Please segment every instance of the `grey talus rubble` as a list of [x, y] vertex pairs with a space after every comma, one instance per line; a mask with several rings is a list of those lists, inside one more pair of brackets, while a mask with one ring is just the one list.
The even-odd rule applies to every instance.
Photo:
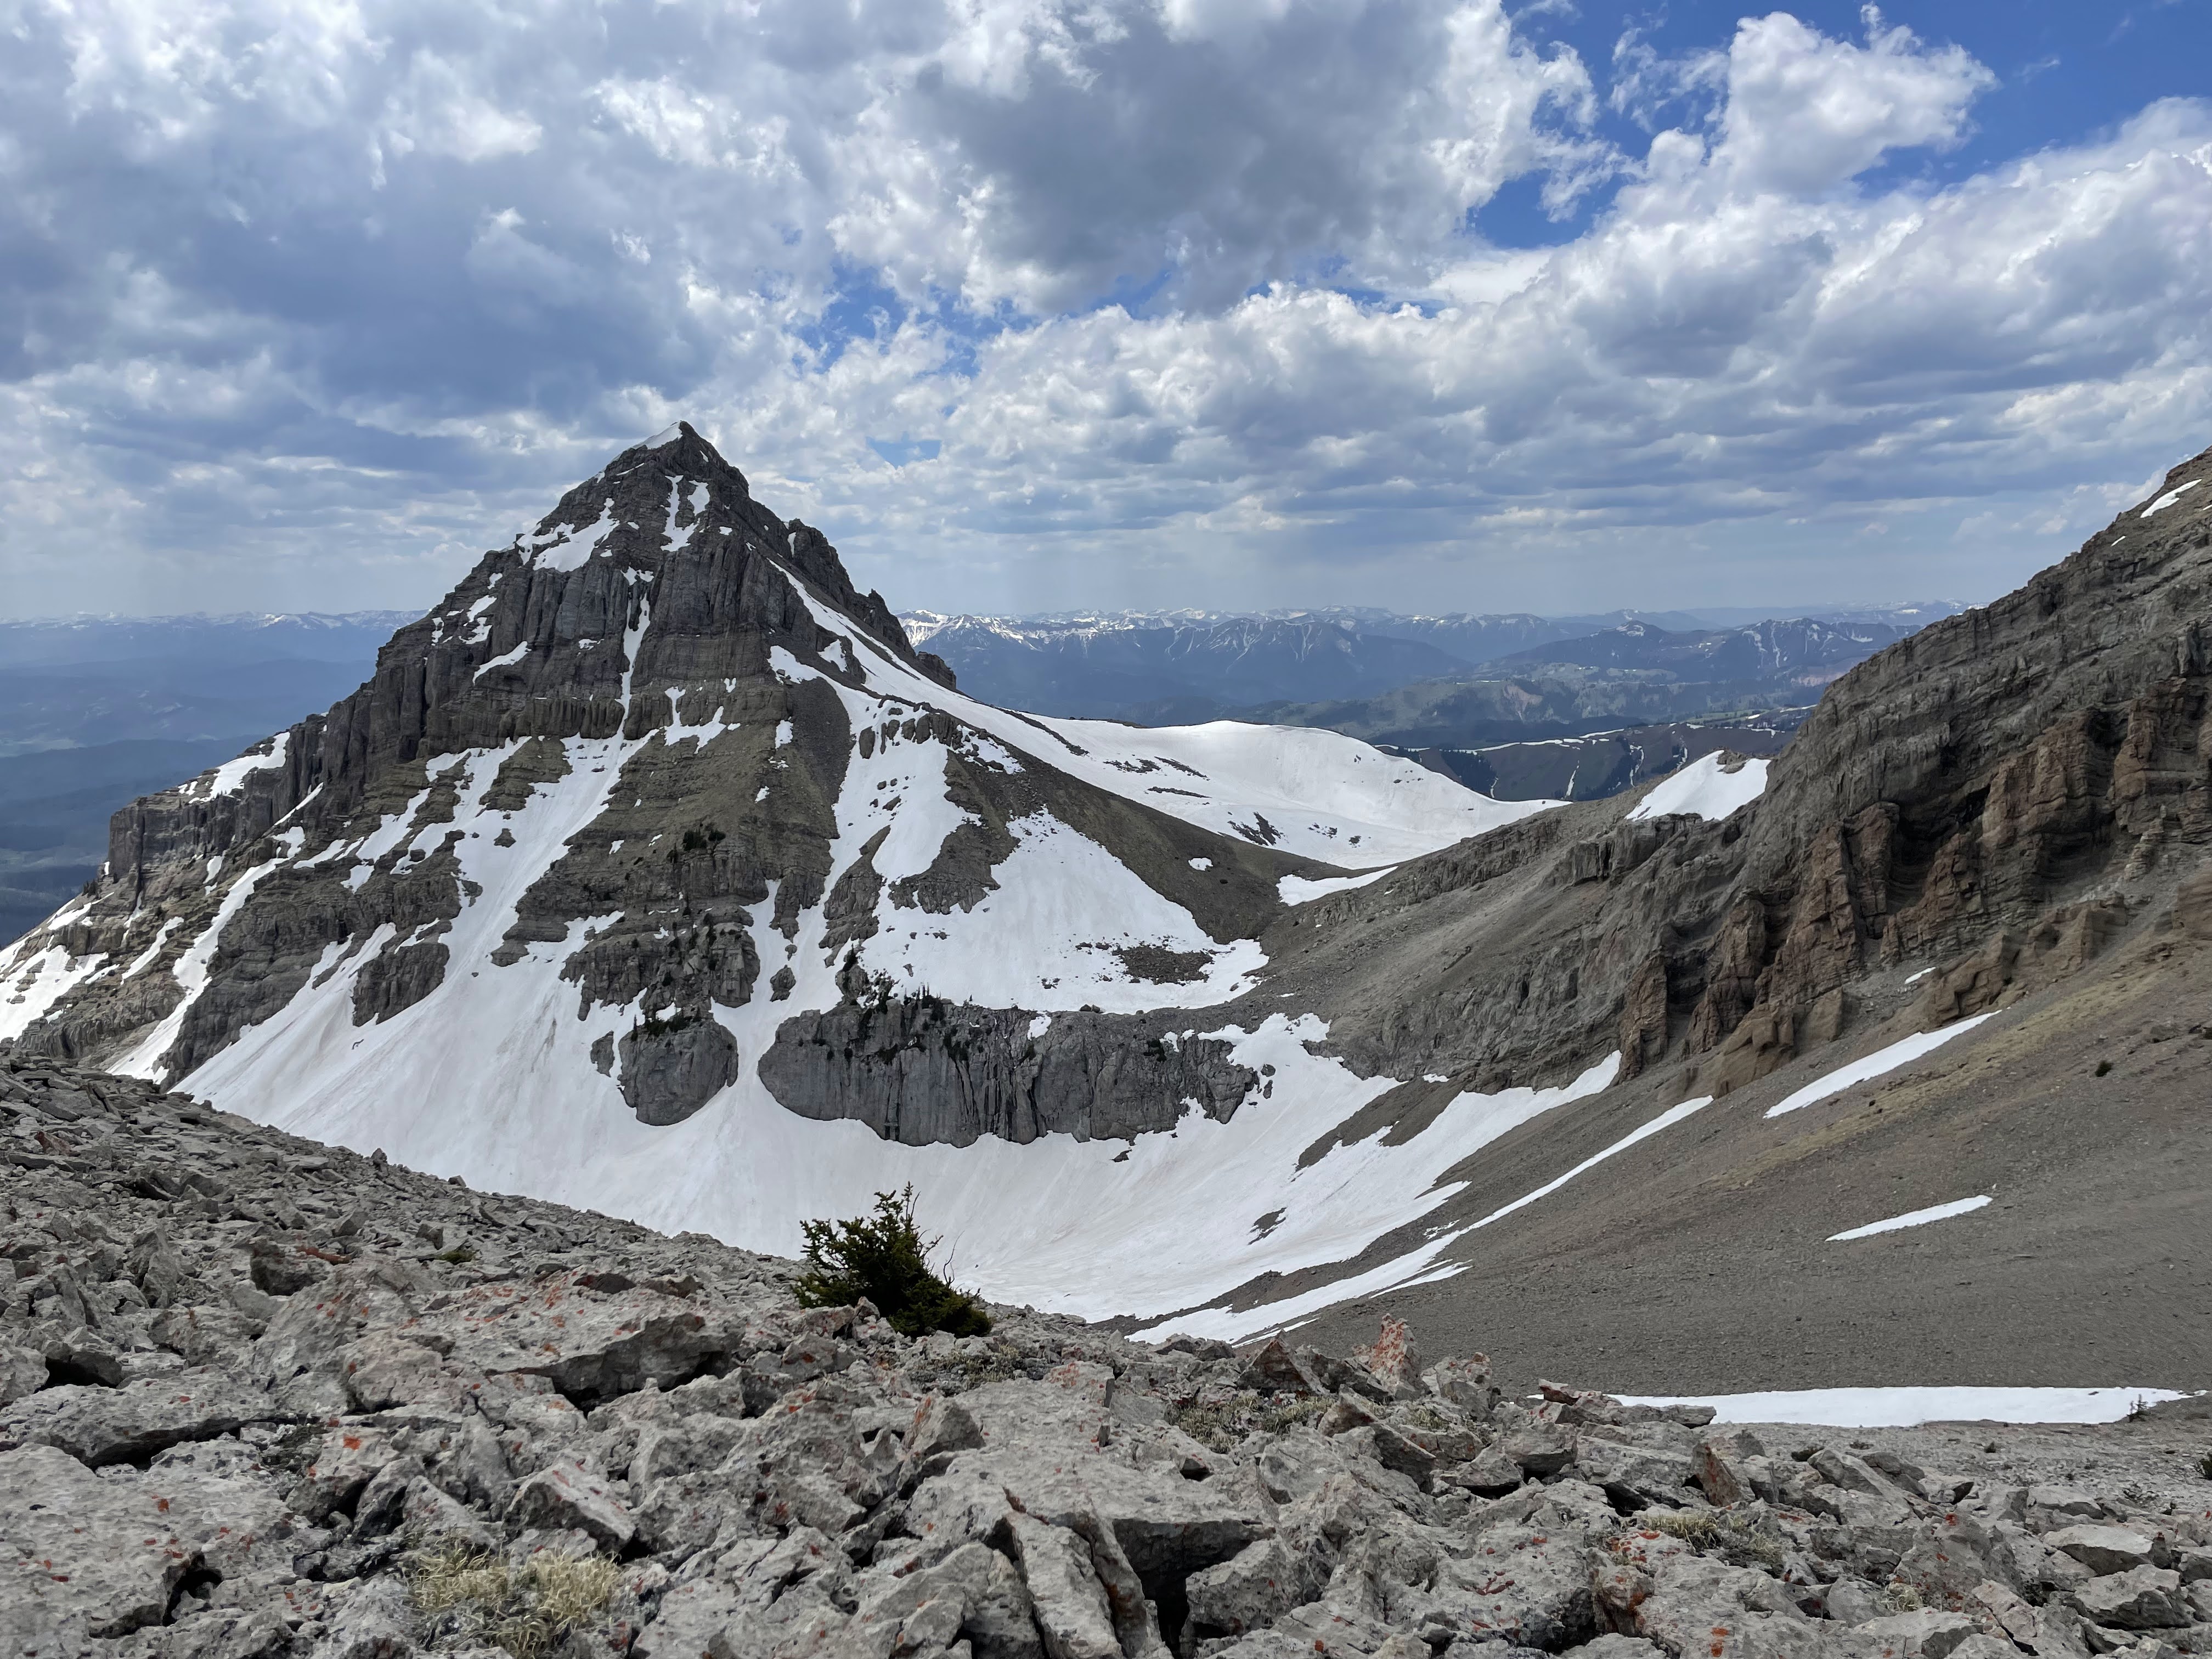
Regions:
[[800, 1309], [789, 1263], [527, 1200], [495, 1196], [249, 1125], [141, 1082], [16, 1056], [0, 1068], [0, 1638], [14, 1659], [404, 1659], [430, 1651], [571, 1659], [789, 1659], [809, 1655], [1028, 1659], [1148, 1659], [1149, 1655], [1505, 1659], [1537, 1651], [1625, 1659], [1698, 1656], [2161, 1656], [2212, 1651], [2212, 1493], [2187, 1472], [2120, 1497], [1951, 1474], [1819, 1430], [1787, 1442], [1569, 1388], [1508, 1401], [1480, 1356], [1425, 1362], [1399, 1326], [1344, 1358], [1274, 1342], [1248, 1353], [1184, 1338], [1155, 1347], [1032, 1310], [1002, 1309], [988, 1338], [902, 1337], [869, 1308]]

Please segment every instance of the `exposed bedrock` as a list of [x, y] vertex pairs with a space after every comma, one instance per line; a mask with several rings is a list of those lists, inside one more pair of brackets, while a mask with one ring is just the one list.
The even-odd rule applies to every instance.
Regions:
[[1191, 1103], [1216, 1121], [1226, 1121], [1261, 1078], [1231, 1059], [1228, 1044], [1163, 1029], [1172, 1017], [1058, 1012], [1034, 1036], [1037, 1018], [1022, 1011], [956, 1005], [924, 996], [844, 1002], [828, 1012], [801, 1014], [784, 1023], [760, 1065], [760, 1079], [784, 1107], [810, 1119], [858, 1119], [883, 1137], [911, 1145], [968, 1145], [987, 1134], [1024, 1144], [1044, 1133], [1064, 1133], [1083, 1139], [1115, 1139], [1172, 1128]]
[[618, 1046], [620, 1086], [625, 1100], [642, 1123], [657, 1127], [681, 1122], [738, 1076], [740, 1056], [736, 1039], [712, 1019], [680, 1018], [671, 1023], [653, 1022], [623, 1036]]
[[[1389, 882], [1300, 908], [1306, 932], [1272, 955], [1345, 999], [1331, 1036], [1354, 1065], [1400, 1075], [1431, 1067], [1501, 1081], [1550, 1078], [1617, 1046], [1626, 1073], [1686, 1060], [1685, 1090], [1723, 1093], [1840, 1034], [1869, 1011], [1885, 1017], [1906, 1004], [1890, 982], [1907, 963], [1937, 969], [1923, 1013], [1931, 1022], [1979, 1012], [2087, 963], [2212, 844], [2211, 532], [2203, 516], [2173, 508], [2149, 520], [2132, 512], [2013, 594], [1911, 635], [1840, 678], [1771, 768], [1764, 796], [1721, 824], [1686, 818], [1627, 823], [1610, 802], [1553, 812], [1401, 867]], [[2172, 470], [2160, 493], [2212, 477], [2209, 451]]]

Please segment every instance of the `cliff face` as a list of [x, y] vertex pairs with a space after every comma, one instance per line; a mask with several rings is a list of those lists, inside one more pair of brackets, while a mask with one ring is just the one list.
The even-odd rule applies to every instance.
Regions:
[[1670, 1058], [1692, 1063], [1685, 1087], [1728, 1090], [1899, 1007], [1897, 969], [1933, 965], [1910, 1001], [1929, 1024], [1981, 1011], [2087, 962], [2212, 840], [2212, 730], [2208, 730], [2205, 635], [2212, 618], [2212, 451], [2174, 468], [2152, 498], [2015, 592], [1896, 643], [1838, 679], [1771, 768], [1757, 803], [1717, 823], [1691, 816], [1636, 819], [1634, 801], [1595, 803], [1545, 815], [1404, 868], [1388, 887], [1325, 901], [1315, 921], [1385, 929], [1404, 943], [1362, 962], [1327, 948], [1311, 952], [1310, 982], [1340, 985], [1336, 1036], [1364, 1064], [1401, 1075], [1418, 1066], [1526, 1079], [1617, 1046], [1627, 1076]]

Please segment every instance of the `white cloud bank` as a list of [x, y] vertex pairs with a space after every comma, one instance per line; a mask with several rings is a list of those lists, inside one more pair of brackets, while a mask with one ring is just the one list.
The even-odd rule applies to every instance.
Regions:
[[[1840, 40], [1778, 12], [1680, 62], [1624, 49], [1607, 88], [1569, 51], [1532, 47], [1492, 0], [878, 0], [713, 9], [544, 0], [523, 7], [215, 0], [19, 0], [0, 70], [0, 506], [10, 526], [13, 610], [419, 601], [608, 449], [685, 414], [717, 438], [775, 506], [818, 520], [900, 604], [1017, 605], [1069, 599], [1285, 602], [1377, 597], [1497, 609], [1951, 586], [1975, 598], [2016, 581], [2208, 436], [2207, 319], [2212, 309], [2212, 107], [2164, 101], [2093, 142], [2044, 150], [1938, 187], [1896, 163], [1960, 142], [1992, 75], [1966, 53], [1881, 24]], [[1600, 204], [1559, 246], [1501, 249], [1474, 228], [1503, 185], [1532, 177], [1556, 212]], [[1602, 135], [1607, 100], [1656, 126], [1640, 153]]]

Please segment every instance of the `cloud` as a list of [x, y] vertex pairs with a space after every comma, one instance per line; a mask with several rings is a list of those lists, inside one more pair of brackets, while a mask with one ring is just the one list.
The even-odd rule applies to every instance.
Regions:
[[[1916, 179], [1910, 159], [1958, 142], [1991, 76], [1966, 53], [1881, 23], [1841, 40], [1778, 13], [1674, 59], [1628, 37], [1601, 81], [1569, 50], [1531, 46], [1493, 0], [766, 0], [749, 11], [558, 0], [516, 6], [21, 0], [0, 76], [0, 487], [17, 610], [419, 603], [610, 450], [682, 413], [715, 434], [777, 508], [817, 517], [896, 602], [1006, 605], [1031, 595], [1278, 603], [1396, 592], [1403, 603], [1584, 604], [1593, 583], [1640, 603], [1939, 575], [2002, 586], [2115, 486], [2203, 441], [2212, 258], [2212, 110], [2167, 102], [2090, 143], [2051, 148], [1941, 188]], [[1474, 227], [1516, 179], [1575, 228], [1557, 247], [1500, 248]], [[1878, 517], [1886, 550], [1822, 564]]]
[[1835, 188], [1870, 168], [1892, 149], [1911, 147], [1947, 147], [1959, 141], [1972, 98], [1996, 84], [1995, 76], [1957, 46], [1929, 51], [1907, 28], [1881, 28], [1878, 11], [1868, 6], [1866, 46], [1826, 39], [1786, 13], [1741, 21], [1729, 52], [1721, 158], [1740, 186], [1808, 195]]

